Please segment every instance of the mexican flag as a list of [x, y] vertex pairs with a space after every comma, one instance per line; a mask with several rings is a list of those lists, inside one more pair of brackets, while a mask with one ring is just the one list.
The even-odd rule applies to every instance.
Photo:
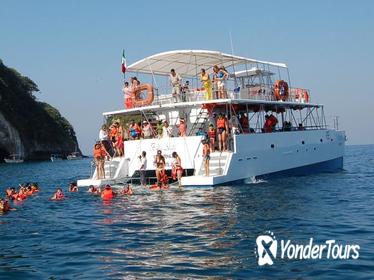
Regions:
[[127, 69], [125, 54], [124, 49], [123, 51], [122, 58], [121, 63], [122, 61], [122, 68], [121, 66], [122, 73], [125, 73], [126, 71], [126, 67]]

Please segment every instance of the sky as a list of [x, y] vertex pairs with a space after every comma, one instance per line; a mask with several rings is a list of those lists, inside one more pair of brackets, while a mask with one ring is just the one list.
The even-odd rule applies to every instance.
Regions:
[[0, 6], [0, 57], [5, 65], [16, 69], [36, 82], [40, 90], [36, 95], [37, 99], [49, 103], [60, 111], [72, 124], [76, 132], [81, 149], [86, 155], [91, 153], [93, 143], [98, 137], [98, 131], [103, 121], [102, 112], [123, 109], [123, 96], [121, 89], [123, 78], [120, 68], [122, 49], [125, 49], [128, 65], [147, 56], [165, 51], [181, 49], [206, 49], [231, 53], [230, 32], [232, 36], [234, 54], [267, 61], [283, 62], [288, 65], [293, 86], [310, 89], [314, 102], [324, 104], [328, 124], [332, 122], [332, 116], [339, 116], [339, 128], [346, 131], [349, 144], [374, 144], [374, 132], [371, 115], [374, 105], [373, 75], [374, 55], [374, 1], [213, 1], [74, 1], [68, 0], [60, 1], [38, 0], [32, 1], [2, 0]]

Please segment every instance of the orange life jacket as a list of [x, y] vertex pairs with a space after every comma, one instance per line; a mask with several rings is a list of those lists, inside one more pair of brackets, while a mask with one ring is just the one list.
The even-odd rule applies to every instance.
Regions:
[[225, 119], [224, 118], [220, 119], [221, 118], [217, 119], [217, 128], [225, 128], [226, 127], [225, 124]]
[[102, 147], [101, 145], [100, 148], [96, 148], [96, 147], [95, 145], [93, 152], [94, 158], [104, 157], [106, 156], [106, 152], [105, 151]]
[[109, 200], [113, 198], [114, 196], [112, 189], [104, 189], [101, 195], [102, 199], [107, 200]]

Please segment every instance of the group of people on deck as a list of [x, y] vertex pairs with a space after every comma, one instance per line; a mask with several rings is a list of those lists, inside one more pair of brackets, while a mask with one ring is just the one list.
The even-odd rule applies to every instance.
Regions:
[[[228, 78], [229, 74], [223, 66], [221, 68], [214, 64], [213, 69], [212, 79], [203, 67], [199, 76], [201, 82], [202, 88], [205, 92], [205, 100], [220, 99], [227, 98], [227, 92], [225, 88], [225, 82]], [[172, 88], [172, 95], [175, 102], [183, 102], [187, 101], [186, 95], [189, 91], [189, 82], [187, 81], [183, 84], [183, 80], [180, 75], [176, 73], [175, 69], [171, 69], [169, 76], [170, 84]]]
[[[201, 83], [201, 87], [200, 91], [203, 90], [205, 95], [205, 100], [220, 99], [227, 98], [227, 92], [225, 86], [225, 81], [229, 78], [229, 74], [225, 68], [214, 65], [213, 70], [212, 76], [208, 74], [206, 70], [202, 67], [199, 77]], [[190, 85], [187, 79], [184, 83], [181, 75], [174, 70], [176, 69], [170, 69], [169, 80], [171, 88], [171, 92], [172, 96], [174, 102], [185, 102], [188, 100], [187, 95], [190, 90]], [[130, 82], [126, 81], [125, 82], [122, 90], [124, 95], [125, 103], [125, 108], [129, 109], [133, 108], [133, 102], [135, 97], [134, 93], [136, 88], [140, 85], [140, 81], [135, 77], [131, 77]]]

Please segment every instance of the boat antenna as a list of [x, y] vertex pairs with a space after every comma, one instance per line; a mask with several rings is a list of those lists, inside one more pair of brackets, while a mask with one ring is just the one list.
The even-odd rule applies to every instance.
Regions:
[[234, 53], [234, 49], [232, 37], [231, 31], [229, 31], [230, 43], [231, 47], [232, 63], [234, 74], [233, 72], [234, 76], [234, 79], [235, 87], [237, 87], [237, 80], [235, 75], [236, 69], [235, 71], [234, 61], [234, 57], [233, 59]]

